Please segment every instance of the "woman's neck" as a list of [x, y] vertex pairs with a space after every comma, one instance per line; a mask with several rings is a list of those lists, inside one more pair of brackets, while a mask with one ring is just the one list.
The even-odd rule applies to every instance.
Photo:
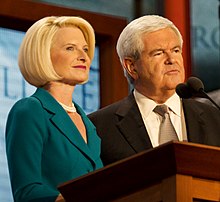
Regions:
[[50, 82], [43, 87], [46, 90], [59, 102], [67, 106], [72, 106], [72, 95], [74, 91], [75, 86], [73, 86], [59, 82], [53, 82], [55, 81], [51, 82]]

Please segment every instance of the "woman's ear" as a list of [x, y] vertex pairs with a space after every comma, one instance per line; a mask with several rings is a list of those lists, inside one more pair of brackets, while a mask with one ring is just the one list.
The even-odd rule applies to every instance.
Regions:
[[123, 64], [124, 67], [128, 73], [133, 79], [137, 79], [138, 77], [137, 71], [136, 68], [134, 59], [130, 57], [126, 57], [125, 59], [124, 57]]

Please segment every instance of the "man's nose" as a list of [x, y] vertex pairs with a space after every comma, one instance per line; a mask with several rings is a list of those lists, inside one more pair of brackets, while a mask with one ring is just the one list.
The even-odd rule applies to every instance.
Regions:
[[173, 64], [175, 61], [175, 59], [173, 55], [171, 54], [173, 53], [166, 53], [166, 57], [165, 64]]

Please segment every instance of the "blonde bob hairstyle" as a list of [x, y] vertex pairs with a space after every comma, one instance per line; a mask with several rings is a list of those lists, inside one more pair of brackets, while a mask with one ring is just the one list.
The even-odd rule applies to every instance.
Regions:
[[28, 29], [19, 49], [18, 62], [19, 67], [22, 74], [26, 81], [32, 85], [38, 87], [42, 87], [47, 83], [51, 81], [57, 81], [62, 79], [55, 71], [52, 64], [50, 52], [53, 41], [53, 37], [60, 28], [65, 27], [76, 27], [80, 29], [84, 35], [85, 39], [88, 44], [89, 49], [88, 54], [89, 58], [92, 60], [94, 56], [95, 44], [95, 36], [94, 31], [91, 25], [87, 21], [80, 17], [65, 16], [59, 17], [54, 16], [50, 16], [41, 19], [36, 22]]

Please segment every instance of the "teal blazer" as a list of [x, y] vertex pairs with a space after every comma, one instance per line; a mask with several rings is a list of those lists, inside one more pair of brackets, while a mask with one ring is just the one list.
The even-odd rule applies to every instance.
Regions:
[[88, 143], [85, 143], [78, 130], [66, 112], [50, 94], [43, 89], [38, 88], [32, 96], [20, 100], [13, 106], [9, 114], [6, 126], [6, 149], [11, 183], [13, 195], [16, 202], [35, 201], [54, 201], [59, 193], [57, 189], [58, 185], [64, 182], [91, 172], [103, 166], [100, 156], [100, 139], [97, 134], [94, 126], [80, 107], [74, 103], [78, 113], [80, 114], [85, 125], [87, 133]]

